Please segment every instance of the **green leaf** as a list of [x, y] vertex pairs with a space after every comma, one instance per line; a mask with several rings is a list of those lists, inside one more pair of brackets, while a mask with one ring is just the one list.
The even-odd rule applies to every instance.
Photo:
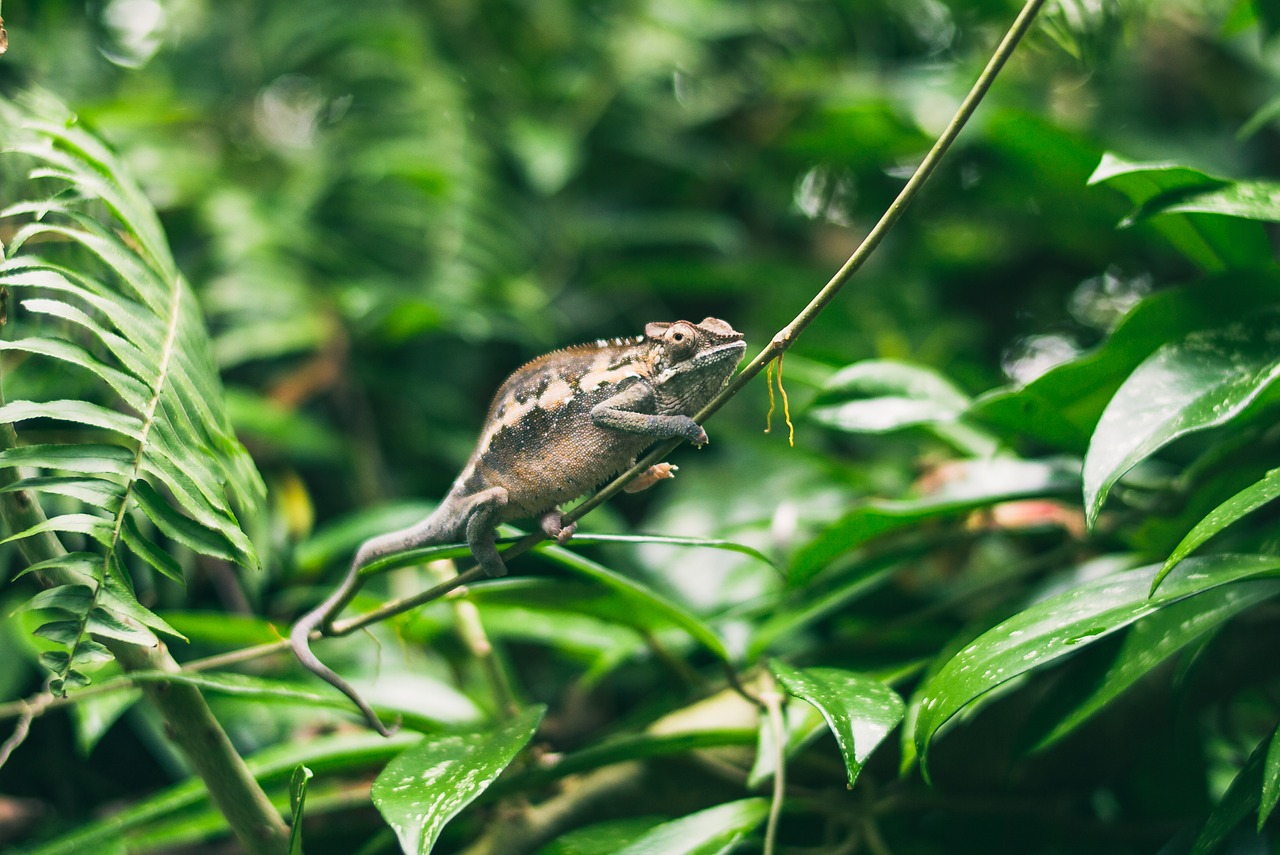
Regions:
[[731, 660], [728, 651], [720, 637], [698, 617], [682, 606], [632, 580], [580, 555], [558, 546], [544, 546], [539, 550], [551, 559], [574, 572], [592, 579], [605, 586], [637, 608], [664, 616], [669, 621], [684, 630], [695, 640], [723, 661]]
[[921, 424], [955, 421], [970, 405], [970, 399], [949, 381], [931, 369], [895, 360], [866, 360], [844, 367], [827, 381], [812, 412], [812, 417], [826, 425], [850, 432], [883, 433]]
[[19, 466], [25, 467], [29, 466], [88, 475], [103, 474], [125, 477], [130, 469], [136, 452], [122, 446], [85, 443], [80, 445], [34, 445], [11, 448], [0, 451], [0, 468]]
[[761, 798], [751, 798], [719, 805], [662, 824], [650, 830], [623, 848], [615, 850], [618, 855], [713, 855], [727, 851], [730, 845], [758, 827], [768, 814], [768, 802]]
[[941, 667], [921, 689], [921, 705], [915, 729], [915, 744], [925, 772], [928, 746], [941, 727], [971, 704], [1024, 673], [1050, 663], [1172, 605], [1233, 582], [1275, 576], [1280, 568], [1280, 557], [1248, 555], [1225, 555], [1189, 558], [1179, 565], [1154, 596], [1147, 596], [1158, 566], [1154, 565], [1093, 580], [1029, 606], [978, 637]]
[[305, 764], [299, 764], [294, 770], [290, 783], [290, 796], [291, 822], [289, 848], [289, 855], [303, 855], [301, 824], [306, 796], [308, 783], [315, 774]]
[[1182, 435], [1227, 423], [1261, 395], [1280, 374], [1277, 340], [1280, 335], [1277, 314], [1267, 313], [1221, 329], [1196, 333], [1162, 346], [1134, 371], [1111, 399], [1096, 428], [1085, 459], [1083, 475], [1087, 522], [1094, 523], [1110, 488], [1131, 467]]
[[809, 579], [834, 559], [875, 539], [898, 531], [918, 529], [921, 522], [933, 519], [954, 518], [973, 510], [1009, 500], [1064, 494], [1078, 485], [1075, 462], [1066, 460], [1031, 461], [1000, 458], [957, 462], [949, 468], [949, 479], [939, 491], [920, 499], [896, 501], [870, 501], [860, 504], [796, 553], [790, 575], [791, 585], [798, 585]]
[[56, 400], [45, 402], [38, 402], [19, 400], [0, 406], [0, 424], [12, 424], [31, 419], [42, 418], [85, 425], [111, 431], [138, 441], [142, 435], [142, 424], [137, 418], [125, 415], [93, 403], [73, 400]]
[[843, 755], [848, 775], [848, 787], [852, 787], [868, 757], [902, 719], [905, 711], [905, 703], [894, 691], [877, 680], [856, 673], [834, 668], [794, 668], [776, 660], [770, 660], [769, 668], [789, 693], [806, 701], [818, 709], [835, 737]]
[[1259, 833], [1280, 800], [1280, 726], [1273, 731], [1268, 745], [1264, 766], [1257, 826]]
[[1207, 187], [1182, 188], [1162, 193], [1150, 199], [1130, 216], [1133, 221], [1165, 214], [1178, 213], [1207, 213], [1270, 222], [1280, 221], [1280, 183], [1268, 181], [1230, 181]]
[[1153, 592], [1170, 570], [1207, 540], [1244, 516], [1261, 507], [1280, 495], [1280, 467], [1270, 471], [1261, 479], [1225, 501], [1200, 520], [1174, 549], [1153, 582]]
[[1201, 828], [1190, 850], [1189, 855], [1209, 855], [1217, 850], [1236, 828], [1240, 826], [1249, 814], [1259, 807], [1265, 758], [1269, 755], [1269, 740], [1264, 740], [1256, 746], [1243, 766], [1235, 776]]
[[1280, 271], [1266, 269], [1207, 277], [1190, 286], [1158, 291], [1142, 299], [1098, 348], [1054, 367], [1022, 387], [997, 389], [979, 396], [968, 414], [971, 419], [1016, 438], [1024, 437], [1082, 457], [1103, 410], [1128, 376], [1160, 346], [1198, 331], [1230, 324], [1249, 314], [1273, 306], [1280, 291]]
[[374, 804], [395, 832], [405, 855], [423, 855], [431, 851], [443, 826], [490, 785], [532, 737], [542, 719], [545, 707], [530, 708], [497, 730], [428, 737], [392, 760], [374, 782], [371, 793]]
[[[1177, 249], [1206, 271], [1257, 266], [1271, 261], [1271, 251], [1265, 232], [1260, 223], [1203, 213], [1170, 213], [1155, 218], [1151, 225]], [[1104, 183], [1120, 192], [1138, 207], [1121, 225], [1135, 223], [1144, 210], [1143, 206], [1169, 194], [1202, 192], [1220, 189], [1228, 183], [1192, 168], [1170, 163], [1141, 163], [1128, 161], [1111, 153], [1105, 153], [1089, 181], [1090, 185]]]
[[1193, 598], [1174, 603], [1149, 616], [1136, 621], [1125, 635], [1118, 651], [1103, 675], [1082, 700], [1060, 711], [1056, 722], [1046, 735], [1037, 742], [1038, 749], [1055, 743], [1078, 727], [1178, 651], [1214, 632], [1221, 625], [1243, 611], [1280, 594], [1280, 582], [1266, 580], [1238, 583], [1207, 591]]

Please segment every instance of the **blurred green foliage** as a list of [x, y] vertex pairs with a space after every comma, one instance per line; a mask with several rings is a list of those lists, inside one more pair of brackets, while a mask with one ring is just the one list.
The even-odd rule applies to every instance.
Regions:
[[[280, 656], [194, 677], [287, 816], [293, 771], [306, 764], [303, 842], [309, 854], [394, 852], [400, 847], [376, 810], [447, 852], [759, 852], [777, 741], [755, 709], [723, 687], [726, 666], [759, 692], [776, 675], [787, 693], [781, 852], [1032, 853], [1259, 852], [1278, 845], [1271, 811], [1280, 795], [1280, 675], [1265, 652], [1280, 641], [1276, 611], [1277, 317], [1276, 221], [1280, 221], [1280, 14], [1273, 0], [1060, 0], [1050, 4], [941, 168], [872, 261], [787, 355], [784, 379], [797, 425], [796, 448], [763, 429], [769, 398], [757, 382], [714, 418], [707, 451], [678, 450], [679, 479], [589, 515], [582, 531], [727, 538], [768, 556], [633, 537], [536, 552], [461, 600], [432, 604], [325, 647], [325, 656], [407, 726], [392, 742], [358, 733], [347, 705]], [[637, 332], [651, 319], [726, 317], [758, 348], [802, 307], [875, 222], [944, 125], [1018, 8], [1008, 0], [628, 0], [616, 3], [431, 0], [369, 4], [164, 0], [7, 0], [0, 97], [44, 89], [108, 143], [155, 207], [174, 257], [201, 302], [230, 420], [268, 484], [268, 507], [240, 517], [264, 567], [239, 568], [157, 533], [185, 587], [133, 560], [127, 568], [138, 600], [190, 641], [172, 648], [182, 662], [270, 641], [328, 588], [362, 538], [417, 519], [444, 491], [469, 452], [492, 390], [520, 362], [561, 344]], [[227, 832], [146, 705], [118, 690], [45, 712], [0, 771], [0, 843], [40, 851], [219, 851]], [[35, 614], [5, 617], [0, 647], [0, 698], [29, 698], [42, 688]], [[6, 354], [5, 399], [95, 399], [96, 386]], [[437, 568], [407, 567], [379, 576], [351, 607], [360, 611], [433, 585]], [[416, 814], [383, 769], [412, 772], [424, 757], [443, 770], [434, 812]], [[0, 157], [3, 203], [39, 197], [17, 156]], [[17, 298], [4, 337], [52, 335]], [[65, 443], [69, 431], [36, 421], [16, 425], [25, 443]], [[512, 810], [548, 824], [542, 837], [504, 838]], [[27, 575], [0, 589], [6, 616], [37, 592]], [[46, 504], [50, 514], [77, 508], [65, 495]]]

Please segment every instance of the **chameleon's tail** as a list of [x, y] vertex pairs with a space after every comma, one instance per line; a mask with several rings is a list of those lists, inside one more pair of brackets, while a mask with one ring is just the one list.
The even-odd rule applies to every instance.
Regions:
[[386, 727], [375, 712], [354, 687], [318, 659], [310, 647], [313, 632], [323, 635], [329, 624], [354, 596], [361, 584], [361, 569], [376, 559], [438, 540], [443, 533], [441, 520], [434, 514], [412, 527], [371, 538], [361, 545], [344, 580], [330, 596], [296, 622], [290, 632], [289, 644], [301, 664], [347, 696], [358, 707], [370, 726], [384, 736], [392, 736], [399, 727], [398, 723], [390, 728]]
[[310, 647], [311, 636], [332, 614], [336, 614], [354, 594], [359, 581], [360, 563], [353, 561], [352, 568], [338, 589], [324, 601], [299, 619], [291, 629], [289, 643], [296, 657], [303, 666], [342, 692], [358, 707], [370, 726], [383, 736], [390, 737], [398, 730], [399, 723], [389, 728], [384, 725], [377, 714], [359, 692], [339, 675], [319, 660]]

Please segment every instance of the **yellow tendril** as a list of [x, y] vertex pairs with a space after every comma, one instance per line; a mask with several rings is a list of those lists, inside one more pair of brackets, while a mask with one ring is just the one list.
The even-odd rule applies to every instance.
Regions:
[[771, 424], [772, 416], [776, 406], [774, 391], [774, 367], [775, 361], [777, 366], [777, 387], [782, 399], [784, 419], [788, 427], [789, 433], [788, 441], [790, 446], [794, 448], [794, 440], [795, 428], [790, 416], [788, 395], [783, 384], [783, 354], [769, 363], [766, 369], [766, 381], [769, 397], [769, 407], [766, 417], [766, 424], [765, 433], [771, 432]]

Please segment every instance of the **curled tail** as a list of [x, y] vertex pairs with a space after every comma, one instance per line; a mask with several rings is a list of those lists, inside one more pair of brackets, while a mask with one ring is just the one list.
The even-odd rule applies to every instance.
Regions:
[[339, 588], [325, 600], [298, 620], [290, 631], [289, 644], [299, 662], [306, 668], [345, 694], [359, 709], [370, 726], [383, 736], [390, 737], [397, 731], [398, 725], [388, 728], [381, 721], [377, 714], [352, 685], [318, 659], [310, 647], [311, 633], [316, 630], [354, 594], [359, 583], [360, 563], [353, 562], [351, 569]]
[[299, 662], [306, 668], [342, 692], [358, 707], [371, 728], [387, 738], [394, 734], [400, 725], [387, 728], [375, 712], [354, 687], [316, 657], [310, 646], [312, 632], [319, 630], [323, 635], [328, 624], [354, 596], [361, 584], [360, 572], [363, 567], [376, 559], [409, 549], [438, 542], [448, 533], [442, 530], [441, 520], [446, 517], [439, 511], [412, 527], [371, 538], [361, 545], [345, 578], [335, 591], [321, 603], [298, 619], [290, 631], [289, 644]]

